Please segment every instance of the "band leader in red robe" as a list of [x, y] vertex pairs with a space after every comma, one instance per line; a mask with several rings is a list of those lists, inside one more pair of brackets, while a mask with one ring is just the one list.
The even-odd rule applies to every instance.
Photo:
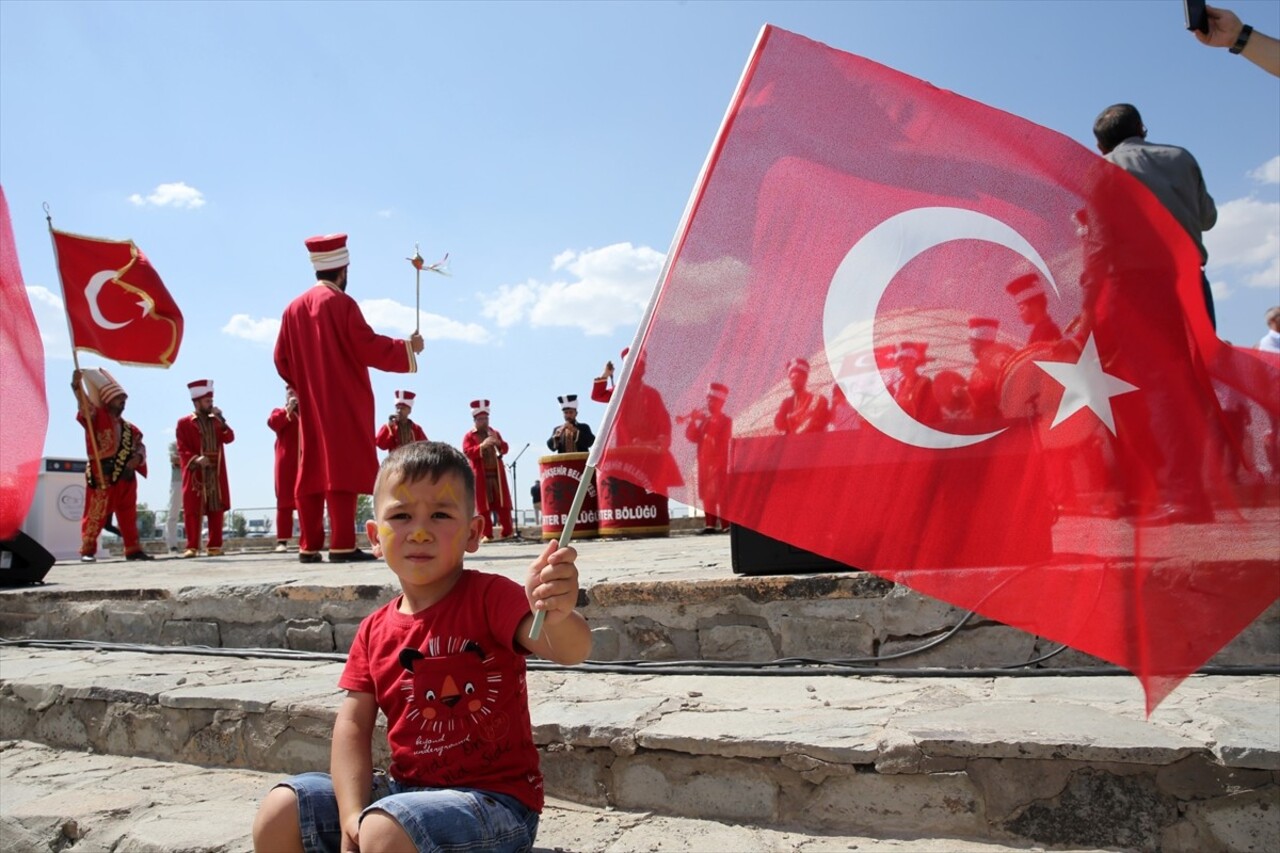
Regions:
[[277, 511], [276, 515], [277, 551], [283, 551], [293, 532], [295, 504], [294, 490], [297, 478], [299, 443], [297, 399], [291, 388], [286, 388], [286, 406], [273, 409], [266, 422], [276, 436], [275, 442], [274, 483]]
[[372, 555], [356, 548], [355, 513], [358, 494], [371, 494], [378, 467], [375, 445], [375, 406], [368, 368], [401, 373], [417, 372], [416, 354], [422, 350], [422, 338], [416, 332], [409, 341], [376, 334], [366, 322], [356, 301], [345, 292], [349, 260], [345, 234], [311, 238], [306, 241], [317, 278], [315, 285], [291, 302], [284, 313], [273, 357], [279, 374], [295, 391], [299, 400], [299, 469], [294, 493], [300, 519], [299, 560], [316, 563], [324, 546], [324, 508], [327, 502], [332, 536], [329, 551], [330, 563], [374, 559]]
[[213, 383], [209, 380], [198, 380], [188, 384], [195, 411], [179, 419], [174, 430], [182, 472], [183, 507], [186, 542], [184, 557], [195, 557], [199, 551], [203, 519], [208, 518], [208, 556], [220, 556], [222, 552], [224, 514], [231, 506], [224, 446], [234, 441], [235, 435], [223, 417], [220, 409], [213, 405]]

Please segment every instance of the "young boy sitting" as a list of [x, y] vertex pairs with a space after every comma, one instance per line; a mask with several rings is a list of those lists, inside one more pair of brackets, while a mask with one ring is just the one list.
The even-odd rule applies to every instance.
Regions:
[[[362, 620], [338, 685], [349, 691], [334, 720], [330, 773], [306, 773], [283, 782], [265, 797], [252, 827], [255, 849], [267, 853], [290, 851], [528, 851], [533, 845], [543, 801], [543, 782], [532, 738], [523, 654], [531, 653], [568, 665], [583, 661], [590, 654], [590, 630], [575, 608], [578, 592], [576, 552], [551, 541], [529, 569], [523, 586], [501, 576], [463, 568], [464, 553], [477, 551], [484, 521], [475, 511], [474, 480], [468, 459], [449, 444], [419, 441], [397, 449], [383, 462], [374, 489], [375, 518], [366, 525], [373, 551], [398, 577], [403, 594]], [[392, 763], [386, 776], [372, 772], [371, 739], [379, 709], [385, 714]], [[534, 610], [547, 614], [538, 640], [528, 638]]]

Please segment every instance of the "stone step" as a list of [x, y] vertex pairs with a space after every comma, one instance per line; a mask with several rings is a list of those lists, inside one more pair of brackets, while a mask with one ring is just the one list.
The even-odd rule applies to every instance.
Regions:
[[[542, 751], [548, 794], [584, 806], [820, 835], [955, 839], [995, 844], [1180, 851], [1278, 849], [1280, 827], [1280, 677], [1192, 677], [1145, 720], [1140, 689], [1132, 677], [915, 678], [808, 676], [676, 676], [533, 670], [528, 677], [535, 738]], [[35, 648], [0, 646], [0, 739], [33, 741], [59, 749], [277, 774], [327, 767], [329, 734], [339, 699], [337, 662]]]
[[[251, 821], [262, 795], [280, 779], [279, 774], [201, 767], [196, 765], [60, 750], [25, 741], [0, 742], [0, 786], [6, 794], [0, 802], [0, 852], [11, 853], [65, 849], [143, 853], [235, 853], [252, 850]], [[1025, 846], [945, 838], [874, 838], [862, 835], [813, 834], [593, 807], [549, 798], [541, 818], [536, 851], [617, 851], [847, 851], [949, 853], [994, 853], [1032, 849]]]
[[[961, 610], [864, 572], [753, 577], [733, 575], [726, 537], [679, 536], [664, 540], [578, 543], [582, 584], [581, 611], [593, 627], [593, 659], [770, 661], [780, 658], [856, 659], [895, 667], [1002, 667], [1039, 660], [1059, 646], [1042, 638], [974, 616], [943, 641], [934, 643], [965, 620]], [[294, 555], [241, 553], [220, 558], [162, 559], [149, 563], [114, 561], [87, 565], [58, 563], [41, 586], [0, 588], [0, 637], [97, 640], [129, 643], [346, 652], [361, 618], [398, 593], [392, 574], [382, 564], [300, 565]], [[1210, 662], [1217, 665], [1280, 666], [1280, 604], [1276, 602]], [[493, 543], [467, 564], [517, 579], [542, 546], [538, 543]], [[1069, 649], [1035, 665], [1044, 669], [1102, 666], [1098, 659]]]

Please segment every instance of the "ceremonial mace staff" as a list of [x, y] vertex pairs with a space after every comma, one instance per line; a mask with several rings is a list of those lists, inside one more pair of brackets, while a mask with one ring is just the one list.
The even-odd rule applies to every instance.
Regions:
[[424, 258], [420, 254], [419, 245], [415, 243], [415, 255], [405, 259], [410, 261], [415, 270], [415, 335], [420, 333], [420, 280], [421, 272], [425, 270], [443, 275], [449, 275], [446, 266], [449, 255], [447, 251], [441, 260], [433, 264], [427, 265]]

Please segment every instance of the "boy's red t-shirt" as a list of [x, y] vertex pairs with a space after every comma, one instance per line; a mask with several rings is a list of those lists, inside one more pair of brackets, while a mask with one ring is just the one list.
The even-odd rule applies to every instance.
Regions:
[[535, 812], [543, 808], [543, 781], [531, 732], [524, 653], [514, 644], [519, 623], [530, 611], [524, 587], [504, 577], [465, 569], [455, 586], [443, 600], [412, 616], [398, 612], [400, 596], [365, 618], [359, 627], [338, 685], [345, 690], [372, 693], [387, 719], [392, 762], [389, 772], [399, 782], [412, 786], [480, 789], [514, 796]]

